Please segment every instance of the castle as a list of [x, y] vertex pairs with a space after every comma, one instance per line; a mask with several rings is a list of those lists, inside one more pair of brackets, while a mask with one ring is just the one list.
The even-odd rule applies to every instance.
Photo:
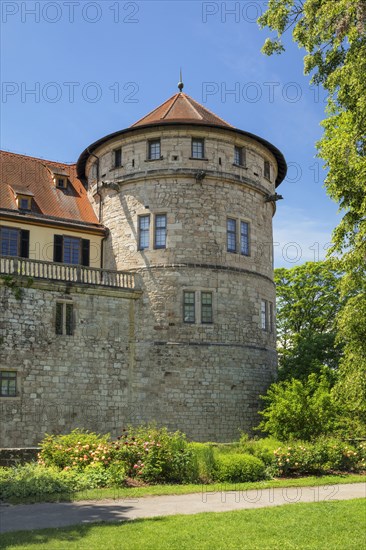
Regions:
[[263, 138], [235, 128], [183, 93], [180, 83], [179, 92], [130, 127], [101, 138], [83, 151], [76, 164], [71, 165], [5, 152], [1, 156], [0, 234], [1, 242], [0, 273], [0, 406], [1, 412], [0, 447], [32, 446], [38, 444], [45, 433], [64, 433], [76, 427], [117, 435], [129, 424], [154, 421], [173, 430], [179, 429], [195, 440], [229, 441], [238, 437], [240, 430], [250, 431], [258, 421], [259, 395], [264, 393], [276, 374], [272, 222], [277, 200], [276, 188], [286, 175], [286, 163], [280, 151]]

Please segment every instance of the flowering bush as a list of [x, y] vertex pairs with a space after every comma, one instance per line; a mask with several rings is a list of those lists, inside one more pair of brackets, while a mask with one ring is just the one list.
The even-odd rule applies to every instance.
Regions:
[[109, 440], [109, 435], [102, 436], [75, 428], [70, 434], [64, 435], [47, 435], [40, 445], [41, 451], [38, 456], [38, 463], [47, 466], [56, 466], [62, 469], [82, 469], [91, 464], [102, 464], [105, 468], [112, 462], [114, 449]]
[[130, 427], [120, 436], [114, 445], [115, 453], [114, 457], [126, 464], [127, 474], [131, 477], [136, 477], [149, 482], [182, 482], [192, 479], [193, 452], [189, 447], [184, 434], [179, 432], [171, 433], [165, 428], [159, 428], [152, 426], [141, 426], [137, 428]]
[[275, 458], [274, 463], [275, 471], [280, 475], [307, 474], [320, 474], [329, 473], [335, 471], [349, 471], [362, 470], [365, 466], [366, 460], [363, 454], [365, 452], [364, 443], [357, 447], [336, 439], [320, 439], [312, 443], [308, 443], [296, 442], [290, 445], [280, 447], [274, 451]]

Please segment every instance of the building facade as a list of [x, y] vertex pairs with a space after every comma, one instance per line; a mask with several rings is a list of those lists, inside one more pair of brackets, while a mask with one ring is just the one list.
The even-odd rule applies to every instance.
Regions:
[[181, 91], [132, 126], [101, 139], [86, 148], [75, 165], [69, 166], [4, 153], [0, 218], [2, 283], [0, 288], [2, 300], [0, 362], [2, 423], [0, 446], [36, 445], [45, 433], [62, 433], [77, 426], [117, 435], [126, 425], [152, 421], [185, 432], [191, 439], [226, 441], [237, 438], [240, 430], [250, 431], [258, 421], [259, 397], [276, 376], [272, 222], [277, 196], [276, 189], [286, 174], [286, 164], [281, 153], [273, 145], [255, 135], [234, 128]]

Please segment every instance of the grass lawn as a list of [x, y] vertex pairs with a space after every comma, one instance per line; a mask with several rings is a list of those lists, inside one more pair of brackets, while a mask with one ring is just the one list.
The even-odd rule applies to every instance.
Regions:
[[42, 495], [31, 497], [15, 497], [7, 500], [13, 504], [43, 502], [73, 501], [90, 500], [138, 498], [154, 495], [174, 495], [187, 494], [216, 491], [233, 490], [264, 489], [274, 487], [294, 487], [317, 486], [362, 482], [366, 482], [366, 475], [358, 474], [345, 474], [343, 475], [311, 476], [299, 478], [291, 478], [252, 482], [240, 483], [225, 483], [221, 484], [217, 483], [208, 485], [197, 484], [177, 485], [158, 485], [124, 488], [123, 487], [87, 490], [68, 494], [52, 494], [46, 496]]
[[365, 528], [366, 520], [366, 501], [361, 499], [346, 501], [333, 501], [305, 504], [293, 504], [269, 508], [217, 513], [206, 513], [188, 516], [183, 515], [157, 518], [117, 524], [94, 524], [61, 529], [50, 529], [38, 531], [10, 533], [2, 536], [0, 548], [15, 549], [47, 548], [47, 550], [85, 549], [90, 550], [115, 550], [122, 549], [131, 550], [152, 549], [157, 550], [212, 549], [251, 549], [266, 550], [307, 549], [348, 550], [365, 548], [366, 542]]

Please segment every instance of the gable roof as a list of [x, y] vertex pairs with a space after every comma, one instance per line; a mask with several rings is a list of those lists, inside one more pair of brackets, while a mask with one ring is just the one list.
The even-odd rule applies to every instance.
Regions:
[[169, 122], [178, 122], [200, 124], [212, 124], [229, 128], [234, 128], [232, 126], [197, 102], [185, 93], [180, 92], [174, 95], [148, 114], [129, 127], [133, 128], [145, 125], [166, 123]]
[[[32, 210], [26, 217], [48, 218], [57, 219], [85, 225], [95, 225], [102, 228], [88, 199], [86, 190], [77, 176], [75, 164], [66, 164], [8, 152], [0, 151], [1, 166], [0, 171], [0, 209], [9, 213], [17, 213], [16, 193], [32, 195]], [[58, 189], [53, 180], [54, 174], [67, 174], [68, 180], [67, 189]]]

